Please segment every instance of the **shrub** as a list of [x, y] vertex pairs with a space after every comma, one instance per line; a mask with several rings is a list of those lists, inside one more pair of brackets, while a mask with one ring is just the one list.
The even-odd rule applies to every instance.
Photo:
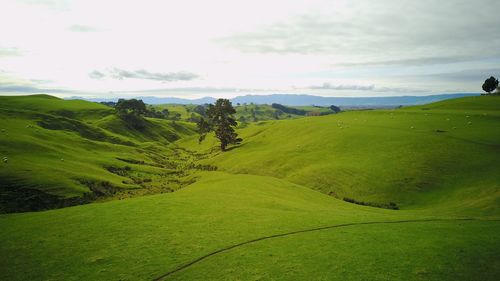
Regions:
[[386, 203], [388, 204], [383, 203], [371, 202], [358, 201], [354, 199], [346, 197], [344, 197], [343, 200], [344, 201], [355, 204], [366, 206], [381, 208], [396, 210], [399, 210], [399, 208], [396, 203], [392, 202]]

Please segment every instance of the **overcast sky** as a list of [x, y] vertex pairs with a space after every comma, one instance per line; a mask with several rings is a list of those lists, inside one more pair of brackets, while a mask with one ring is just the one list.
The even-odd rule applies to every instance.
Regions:
[[0, 95], [14, 94], [47, 93], [62, 96], [93, 96], [106, 97], [147, 95], [192, 98], [207, 96], [228, 97], [245, 94], [300, 93], [328, 96], [366, 96], [421, 95], [458, 92], [480, 92], [482, 82], [491, 75], [500, 76], [500, 0], [305, 0], [301, 1], [287, 0], [222, 0], [142, 1], [0, 0]]

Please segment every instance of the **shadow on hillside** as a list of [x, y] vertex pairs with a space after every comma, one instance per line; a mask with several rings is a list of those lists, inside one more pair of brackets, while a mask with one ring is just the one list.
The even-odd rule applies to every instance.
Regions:
[[246, 145], [245, 144], [245, 143], [241, 144], [240, 144], [232, 146], [226, 149], [225, 152], [228, 152], [241, 147]]

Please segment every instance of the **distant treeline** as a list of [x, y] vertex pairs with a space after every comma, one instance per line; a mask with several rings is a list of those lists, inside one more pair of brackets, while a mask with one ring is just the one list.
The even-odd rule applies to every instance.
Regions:
[[271, 106], [276, 109], [280, 110], [285, 113], [299, 115], [306, 115], [307, 111], [290, 107], [285, 106], [280, 104], [274, 103]]
[[[313, 112], [286, 106], [280, 104], [274, 103], [271, 106], [276, 109], [281, 111], [285, 113], [291, 114], [304, 116], [307, 115], [314, 115]], [[332, 105], [328, 108], [333, 112], [321, 112], [316, 115], [327, 115], [333, 113], [337, 113], [341, 111], [341, 109], [334, 105]], [[323, 108], [325, 107], [317, 106], [313, 106], [319, 108]]]

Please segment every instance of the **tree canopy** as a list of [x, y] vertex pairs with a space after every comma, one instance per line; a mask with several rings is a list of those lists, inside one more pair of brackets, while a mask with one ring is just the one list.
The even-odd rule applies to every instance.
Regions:
[[341, 111], [340, 107], [333, 105], [331, 105], [330, 108], [333, 112], [337, 113]]
[[121, 114], [126, 114], [141, 115], [145, 114], [147, 110], [146, 106], [142, 100], [132, 99], [127, 100], [125, 99], [119, 99], [118, 102], [115, 107], [117, 111]]
[[200, 135], [199, 142], [202, 142], [207, 134], [212, 131], [215, 133], [215, 136], [220, 142], [221, 151], [225, 151], [229, 144], [236, 144], [242, 141], [238, 136], [233, 127], [237, 127], [237, 123], [233, 116], [236, 112], [231, 103], [228, 99], [218, 99], [215, 103], [215, 105], [209, 103], [206, 113], [206, 118], [201, 118], [198, 123], [198, 127]]
[[115, 107], [118, 116], [127, 123], [133, 127], [137, 129], [142, 129], [145, 125], [145, 121], [143, 117], [147, 112], [146, 106], [142, 100], [132, 99], [127, 100], [123, 99], [119, 99]]
[[493, 91], [499, 86], [499, 82], [495, 77], [491, 76], [490, 78], [486, 79], [482, 86], [482, 89], [489, 94]]

